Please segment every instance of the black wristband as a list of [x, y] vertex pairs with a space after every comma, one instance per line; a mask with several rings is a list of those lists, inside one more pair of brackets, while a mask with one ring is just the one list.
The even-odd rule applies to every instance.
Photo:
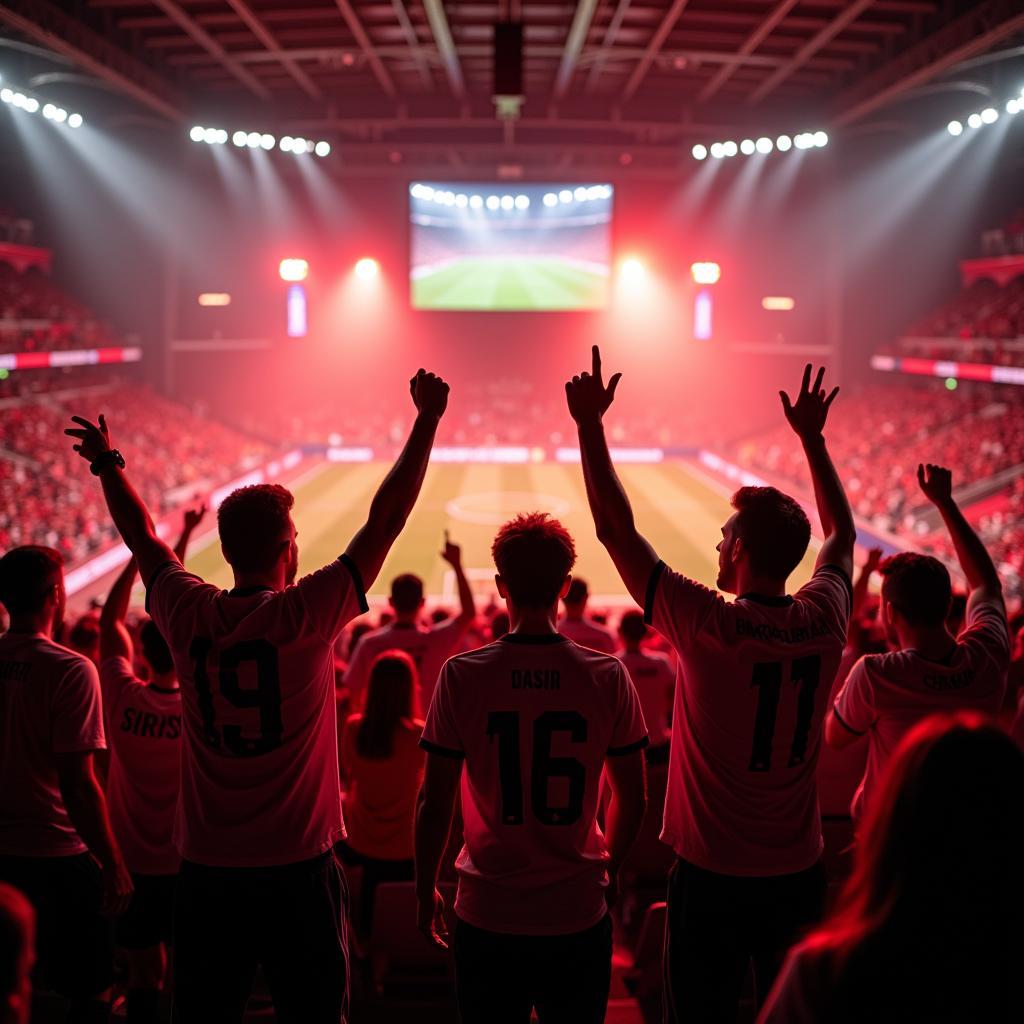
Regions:
[[102, 471], [112, 465], [124, 469], [126, 464], [122, 454], [116, 449], [111, 449], [101, 453], [90, 463], [90, 470], [93, 475], [99, 476]]

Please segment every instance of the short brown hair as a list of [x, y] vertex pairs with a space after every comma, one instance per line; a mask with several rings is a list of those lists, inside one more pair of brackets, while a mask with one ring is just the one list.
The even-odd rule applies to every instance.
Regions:
[[883, 576], [882, 593], [883, 599], [891, 603], [911, 625], [921, 627], [938, 626], [945, 622], [952, 602], [952, 587], [950, 575], [945, 565], [934, 557], [913, 552], [902, 552], [883, 561], [879, 566], [879, 572]]
[[0, 560], [0, 600], [10, 615], [31, 614], [41, 610], [52, 587], [61, 581], [63, 576], [63, 558], [59, 551], [49, 547], [34, 545], [26, 545], [9, 550]]
[[781, 580], [789, 576], [798, 565], [806, 552], [810, 539], [811, 529], [808, 517], [797, 501], [774, 487], [766, 486], [747, 486], [736, 491], [731, 498], [731, 505], [738, 513], [734, 526], [734, 534], [743, 540], [754, 573]]
[[572, 536], [562, 524], [545, 513], [535, 512], [520, 515], [502, 526], [495, 538], [492, 547], [492, 555], [497, 569], [507, 588], [509, 596], [516, 605], [529, 608], [546, 608], [557, 602], [565, 578], [575, 564], [576, 552]]
[[218, 530], [226, 559], [234, 569], [246, 572], [261, 572], [271, 569], [279, 556], [283, 537], [287, 534], [294, 497], [287, 489], [278, 484], [258, 484], [239, 488], [226, 497], [218, 509]]
[[392, 581], [390, 591], [390, 600], [396, 612], [403, 613], [410, 613], [416, 611], [424, 600], [424, 587], [422, 579], [415, 574], [405, 573], [395, 577]]

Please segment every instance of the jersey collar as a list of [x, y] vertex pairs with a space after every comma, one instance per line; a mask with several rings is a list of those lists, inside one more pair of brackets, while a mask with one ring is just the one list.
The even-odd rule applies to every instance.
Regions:
[[524, 645], [549, 645], [569, 642], [569, 638], [557, 633], [534, 634], [512, 633], [506, 633], [500, 640], [508, 643]]

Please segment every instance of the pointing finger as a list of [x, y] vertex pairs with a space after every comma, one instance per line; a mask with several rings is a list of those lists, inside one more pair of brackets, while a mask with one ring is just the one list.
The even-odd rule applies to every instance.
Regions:
[[601, 360], [599, 346], [595, 344], [592, 347], [592, 372], [594, 377], [599, 380], [601, 379]]
[[812, 365], [809, 363], [805, 365], [801, 386], [801, 394], [805, 394], [809, 392], [810, 378], [812, 369]]
[[825, 371], [825, 367], [823, 366], [819, 368], [815, 381], [813, 390], [816, 394], [821, 391], [821, 387]]

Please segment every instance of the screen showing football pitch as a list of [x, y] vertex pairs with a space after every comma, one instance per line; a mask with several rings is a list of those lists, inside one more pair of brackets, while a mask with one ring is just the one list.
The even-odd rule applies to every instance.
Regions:
[[416, 182], [410, 186], [411, 248], [411, 296], [413, 308], [424, 310], [529, 311], [593, 310], [605, 307], [608, 301], [613, 191], [611, 184], [550, 183], [497, 187], [493, 184]]

